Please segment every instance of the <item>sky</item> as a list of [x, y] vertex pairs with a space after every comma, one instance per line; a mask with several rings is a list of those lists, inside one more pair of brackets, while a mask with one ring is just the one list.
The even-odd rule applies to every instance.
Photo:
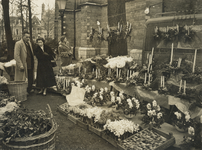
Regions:
[[33, 2], [36, 6], [35, 13], [39, 14], [37, 15], [39, 18], [40, 20], [41, 18], [42, 5], [44, 2], [46, 11], [48, 9], [48, 5], [50, 9], [54, 8], [55, 6], [55, 0], [32, 0], [32, 4]]

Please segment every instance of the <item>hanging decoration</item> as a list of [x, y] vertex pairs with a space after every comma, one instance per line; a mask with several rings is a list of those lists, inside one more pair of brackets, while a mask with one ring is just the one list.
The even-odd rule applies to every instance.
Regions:
[[[127, 39], [127, 38], [131, 39], [131, 35], [130, 35], [132, 30], [132, 26], [131, 23], [127, 22], [126, 26], [125, 27], [121, 24], [120, 23], [119, 21], [116, 29], [114, 29], [110, 28], [108, 24], [106, 29], [100, 27], [100, 23], [101, 22], [97, 21], [98, 30], [95, 29], [91, 27], [91, 32], [90, 30], [89, 37], [91, 43], [95, 37], [95, 33], [97, 33], [97, 38], [98, 42], [107, 41], [108, 41], [110, 45], [111, 44], [119, 41], [122, 39]], [[104, 36], [104, 32], [107, 32], [106, 36]]]
[[191, 44], [191, 43], [194, 39], [195, 33], [196, 32], [191, 29], [193, 28], [191, 28], [186, 25], [182, 26], [176, 25], [176, 27], [168, 27], [168, 26], [164, 28], [163, 27], [161, 31], [160, 28], [156, 26], [154, 30], [154, 36], [155, 42], [156, 40], [159, 44], [159, 42], [164, 41], [165, 45], [169, 44], [167, 43], [172, 43], [181, 42]]

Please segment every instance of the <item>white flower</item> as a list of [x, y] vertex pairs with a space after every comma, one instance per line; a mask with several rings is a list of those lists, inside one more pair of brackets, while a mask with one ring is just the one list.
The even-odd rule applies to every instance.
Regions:
[[189, 114], [185, 116], [185, 119], [187, 123], [190, 119], [191, 118]]
[[113, 91], [111, 91], [110, 94], [110, 96], [114, 96], [115, 95]]
[[157, 105], [156, 99], [155, 101], [154, 99], [152, 103], [153, 107], [156, 107]]
[[125, 61], [118, 61], [117, 64], [117, 68], [121, 68], [125, 67], [126, 64]]
[[98, 20], [97, 23], [98, 27], [100, 24], [100, 22]]
[[133, 106], [131, 99], [127, 99], [127, 100], [130, 110]]
[[149, 102], [147, 105], [147, 109], [150, 110], [151, 110], [151, 104]]
[[83, 78], [82, 81], [83, 85], [85, 82], [85, 80]]
[[195, 129], [194, 128], [190, 126], [188, 129], [188, 134], [191, 135], [195, 135]]
[[159, 105], [157, 105], [157, 111], [160, 111], [161, 109]]
[[106, 87], [104, 88], [105, 92], [108, 92], [108, 88]]
[[100, 94], [100, 99], [103, 100], [103, 96], [101, 95]]
[[111, 102], [115, 103], [115, 96], [112, 96], [111, 98]]
[[181, 119], [182, 115], [181, 113], [177, 112], [173, 113], [176, 115], [177, 119]]
[[160, 111], [157, 115], [157, 119], [159, 119], [163, 116], [161, 112]]
[[95, 85], [92, 85], [92, 91], [95, 91]]
[[156, 111], [154, 110], [152, 110], [153, 114], [153, 116], [156, 116]]
[[91, 92], [91, 88], [90, 87], [87, 89], [87, 93], [90, 93]]
[[85, 88], [86, 92], [87, 91], [89, 87], [88, 84]]
[[184, 116], [189, 115], [189, 112], [187, 111], [183, 113], [186, 115]]
[[147, 114], [150, 118], [153, 114], [153, 111], [151, 110], [150, 109], [147, 113]]
[[100, 92], [102, 92], [103, 94], [104, 90], [103, 88], [102, 88], [100, 88]]
[[122, 98], [118, 97], [116, 98], [119, 104], [121, 104], [121, 99]]

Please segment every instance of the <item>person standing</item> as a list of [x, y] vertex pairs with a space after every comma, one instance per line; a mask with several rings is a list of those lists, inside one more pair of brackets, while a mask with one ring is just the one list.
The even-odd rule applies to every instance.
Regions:
[[72, 63], [72, 51], [70, 45], [69, 47], [69, 42], [67, 40], [65, 36], [62, 36], [60, 39], [58, 50], [59, 55], [61, 62], [61, 66], [66, 66]]
[[14, 49], [14, 59], [16, 60], [15, 75], [14, 80], [17, 81], [24, 81], [28, 80], [28, 85], [27, 90], [28, 94], [29, 94], [35, 90], [32, 89], [32, 85], [34, 80], [34, 72], [36, 72], [37, 64], [37, 60], [34, 54], [31, 42], [30, 41], [30, 35], [28, 31], [24, 31], [22, 34], [22, 38], [20, 41], [16, 42]]
[[55, 78], [52, 66], [51, 60], [55, 59], [54, 58], [54, 53], [50, 47], [44, 44], [45, 40], [43, 38], [39, 37], [36, 41], [38, 45], [34, 51], [35, 54], [38, 60], [37, 75], [36, 82], [36, 86], [41, 88], [41, 89], [38, 93], [38, 94], [42, 94], [42, 92], [45, 97], [46, 95], [47, 87], [55, 86], [56, 84]]

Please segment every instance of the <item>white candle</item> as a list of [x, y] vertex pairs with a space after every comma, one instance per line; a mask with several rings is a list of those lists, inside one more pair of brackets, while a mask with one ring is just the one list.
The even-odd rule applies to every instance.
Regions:
[[177, 67], [180, 68], [181, 64], [182, 58], [179, 58]]
[[186, 94], [186, 79], [184, 82], [184, 94]]
[[153, 60], [154, 47], [152, 48], [152, 52], [151, 55], [153, 56], [151, 56]]
[[66, 89], [68, 86], [68, 80], [66, 78]]
[[93, 69], [93, 75], [94, 73], [94, 67]]
[[188, 36], [189, 34], [189, 26], [187, 30], [188, 30]]
[[163, 89], [165, 86], [165, 76], [163, 76]]
[[109, 26], [107, 23], [107, 27], [108, 31], [110, 31]]
[[96, 79], [97, 77], [97, 68], [96, 70]]
[[118, 77], [118, 67], [117, 69], [117, 79]]
[[130, 79], [132, 75], [132, 71], [130, 69]]
[[129, 70], [127, 70], [127, 81], [129, 78]]
[[171, 52], [170, 65], [172, 65], [173, 57], [173, 42], [172, 45]]
[[150, 84], [150, 73], [148, 79], [148, 84]]
[[180, 80], [179, 93], [181, 92], [182, 84], [182, 80]]
[[179, 25], [177, 23], [177, 30], [179, 33]]
[[193, 66], [192, 71], [194, 74], [195, 70], [196, 60], [197, 50], [196, 48], [195, 51]]
[[59, 71], [61, 75], [61, 68]]
[[65, 79], [63, 79], [63, 88], [65, 91]]
[[161, 76], [161, 86], [163, 89], [163, 76]]
[[146, 85], [147, 77], [147, 73], [145, 73], [145, 78], [144, 82]]
[[120, 28], [119, 21], [118, 23], [118, 30]]
[[121, 77], [121, 68], [119, 71], [119, 77]]
[[86, 67], [84, 70], [84, 74], [86, 74]]
[[200, 117], [200, 123], [202, 123], [202, 114]]
[[127, 21], [127, 28], [129, 24], [128, 23]]
[[122, 27], [122, 26], [121, 24], [120, 31], [121, 33]]

